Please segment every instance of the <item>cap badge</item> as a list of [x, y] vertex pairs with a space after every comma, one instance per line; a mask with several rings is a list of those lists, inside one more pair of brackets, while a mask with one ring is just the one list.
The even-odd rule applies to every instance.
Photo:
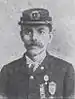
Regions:
[[40, 18], [40, 13], [37, 11], [32, 11], [32, 13], [30, 15], [31, 20], [39, 20]]
[[49, 91], [51, 95], [54, 95], [56, 91], [56, 83], [52, 81], [52, 82], [49, 83]]

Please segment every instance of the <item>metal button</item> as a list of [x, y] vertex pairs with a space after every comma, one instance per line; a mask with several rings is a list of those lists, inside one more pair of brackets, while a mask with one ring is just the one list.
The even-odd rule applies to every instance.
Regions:
[[30, 79], [34, 79], [34, 75], [33, 77], [31, 74]]
[[45, 85], [47, 85], [47, 82], [45, 82]]
[[43, 68], [45, 67], [41, 66], [41, 70], [45, 69]]
[[49, 99], [54, 99], [54, 97], [52, 96], [50, 96]]

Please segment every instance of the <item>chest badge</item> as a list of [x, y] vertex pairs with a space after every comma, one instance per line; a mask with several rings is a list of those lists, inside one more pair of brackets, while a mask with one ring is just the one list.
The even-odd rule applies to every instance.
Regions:
[[54, 95], [56, 91], [56, 83], [53, 81], [49, 83], [49, 93], [52, 95]]

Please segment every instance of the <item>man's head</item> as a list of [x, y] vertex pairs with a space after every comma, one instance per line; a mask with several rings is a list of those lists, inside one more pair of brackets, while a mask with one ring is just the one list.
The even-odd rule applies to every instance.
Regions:
[[36, 8], [38, 9], [33, 9], [25, 10], [23, 13], [23, 15], [20, 20], [19, 25], [21, 25], [21, 30], [20, 34], [23, 42], [24, 42], [25, 48], [26, 48], [28, 53], [32, 55], [36, 55], [44, 51], [46, 51], [47, 46], [48, 44], [51, 40], [51, 35], [53, 34], [49, 33], [52, 31], [52, 19], [49, 15], [49, 14], [48, 10], [40, 8]]

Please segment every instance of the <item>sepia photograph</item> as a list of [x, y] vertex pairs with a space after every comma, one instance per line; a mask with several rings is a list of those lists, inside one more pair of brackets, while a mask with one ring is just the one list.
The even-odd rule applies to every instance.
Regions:
[[75, 99], [75, 0], [0, 0], [0, 99]]

